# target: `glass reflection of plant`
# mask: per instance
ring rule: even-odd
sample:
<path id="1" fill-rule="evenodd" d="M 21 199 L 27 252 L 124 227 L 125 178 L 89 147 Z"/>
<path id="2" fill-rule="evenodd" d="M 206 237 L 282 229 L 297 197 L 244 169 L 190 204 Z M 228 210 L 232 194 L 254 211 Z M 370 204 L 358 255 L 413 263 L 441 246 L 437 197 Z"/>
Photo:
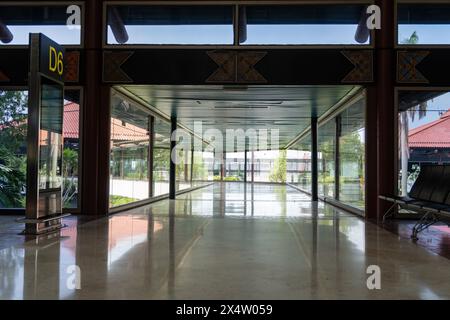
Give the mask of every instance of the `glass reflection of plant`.
<path id="1" fill-rule="evenodd" d="M 208 178 L 208 172 L 203 159 L 203 155 L 201 152 L 200 154 L 194 153 L 194 159 L 192 171 L 193 171 L 193 176 L 192 180 L 195 181 L 206 181 Z"/>
<path id="2" fill-rule="evenodd" d="M 287 151 L 285 150 L 281 150 L 278 157 L 275 161 L 274 166 L 270 174 L 269 178 L 270 182 L 286 183 L 287 159 Z"/>
<path id="3" fill-rule="evenodd" d="M 78 173 L 78 152 L 69 148 L 64 148 L 63 153 L 63 181 L 64 185 L 63 192 L 63 200 L 64 206 L 70 206 L 71 202 L 75 199 L 78 193 L 78 183 L 77 179 Z"/>
<path id="4" fill-rule="evenodd" d="M 362 185 L 364 182 L 364 155 L 365 157 L 364 145 L 358 132 L 352 132 L 352 133 L 342 137 L 341 139 L 340 154 L 341 159 L 342 163 L 352 163 L 350 162 L 357 163 L 358 167 L 357 179 Z M 354 178 L 342 176 L 342 182 L 354 182 Z"/>
<path id="5" fill-rule="evenodd" d="M 170 149 L 155 148 L 154 153 L 154 160 L 153 158 L 154 163 L 154 167 L 153 180 L 156 182 L 164 181 L 168 181 L 168 175 L 170 164 Z"/>
<path id="6" fill-rule="evenodd" d="M 26 180 L 26 129 L 27 107 L 27 96 L 25 92 L 17 91 L 0 91 L 0 207 L 12 208 L 25 206 L 24 192 Z"/>

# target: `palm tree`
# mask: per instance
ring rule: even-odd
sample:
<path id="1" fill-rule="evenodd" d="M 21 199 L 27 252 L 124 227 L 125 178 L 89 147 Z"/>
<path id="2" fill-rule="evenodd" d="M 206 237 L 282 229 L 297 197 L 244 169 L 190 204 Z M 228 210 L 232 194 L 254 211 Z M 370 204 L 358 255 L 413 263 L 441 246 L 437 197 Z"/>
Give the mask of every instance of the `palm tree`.
<path id="1" fill-rule="evenodd" d="M 408 139 L 409 127 L 409 120 L 414 121 L 417 115 L 419 120 L 426 116 L 427 108 L 427 102 L 422 102 L 400 113 L 399 122 L 400 157 L 401 159 L 401 192 L 402 196 L 407 196 L 408 176 L 409 145 Z M 402 41 L 403 44 L 416 44 L 419 42 L 419 38 L 415 30 L 410 37 Z"/>

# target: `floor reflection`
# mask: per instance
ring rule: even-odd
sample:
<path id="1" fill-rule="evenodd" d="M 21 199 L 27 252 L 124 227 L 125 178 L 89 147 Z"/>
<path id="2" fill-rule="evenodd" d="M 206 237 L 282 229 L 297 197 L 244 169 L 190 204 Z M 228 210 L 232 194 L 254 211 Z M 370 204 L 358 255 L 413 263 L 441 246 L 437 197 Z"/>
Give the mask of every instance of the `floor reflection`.
<path id="1" fill-rule="evenodd" d="M 311 203 L 308 197 L 289 187 L 276 185 L 229 183 L 217 183 L 211 186 L 181 195 L 177 200 L 164 200 L 148 206 L 66 228 L 57 236 L 36 242 L 29 242 L 0 250 L 0 299 L 349 299 L 391 299 L 450 298 L 450 286 L 447 281 L 450 265 L 448 261 L 357 217 L 339 211 L 322 203 Z M 379 265 L 382 271 L 382 290 L 368 290 L 366 269 L 368 265 Z M 81 270 L 81 289 L 71 287 L 74 274 L 69 272 L 74 264 Z"/>
<path id="2" fill-rule="evenodd" d="M 253 184 L 248 184 L 236 182 L 231 182 L 227 183 L 219 183 L 178 196 L 176 207 L 174 214 L 181 215 L 218 216 L 218 217 L 231 216 L 243 217 L 247 216 L 260 217 L 311 217 L 312 210 L 310 198 L 309 196 L 291 187 L 282 185 L 257 183 Z M 319 202 L 317 214 L 319 218 L 332 216 L 338 214 L 344 214 L 337 211 L 332 207 Z M 159 215 L 167 215 L 169 203 L 164 201 L 152 205 L 154 214 Z"/>

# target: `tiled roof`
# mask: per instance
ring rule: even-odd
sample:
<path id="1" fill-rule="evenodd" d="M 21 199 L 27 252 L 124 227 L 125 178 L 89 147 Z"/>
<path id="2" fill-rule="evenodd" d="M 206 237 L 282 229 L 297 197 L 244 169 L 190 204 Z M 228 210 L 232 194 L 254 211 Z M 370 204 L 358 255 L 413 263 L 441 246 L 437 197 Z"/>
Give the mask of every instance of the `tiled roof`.
<path id="1" fill-rule="evenodd" d="M 122 121 L 118 119 L 112 118 L 111 131 L 113 141 L 140 141 L 148 139 L 148 131 L 139 127 L 132 125 L 128 123 L 122 123 Z M 68 103 L 64 105 L 63 124 L 63 137 L 67 139 L 71 138 L 75 139 L 79 138 L 79 105 L 75 103 Z M 11 124 L 15 126 L 22 124 L 26 124 L 26 119 L 18 123 Z M 42 136 L 42 141 L 46 140 L 46 136 Z M 4 128 L 0 127 L 0 131 Z"/>
<path id="2" fill-rule="evenodd" d="M 75 103 L 69 103 L 64 105 L 64 109 L 63 130 L 63 134 L 64 138 L 78 138 L 79 136 L 79 105 Z"/>
<path id="3" fill-rule="evenodd" d="M 112 118 L 112 126 L 111 128 L 112 140 L 117 141 L 137 141 L 144 140 L 148 139 L 148 134 L 147 130 L 141 128 L 127 123 L 123 124 L 119 119 Z M 64 106 L 64 111 L 63 134 L 64 138 L 79 138 L 79 105 L 75 103 L 69 103 Z"/>
<path id="4" fill-rule="evenodd" d="M 139 127 L 126 123 L 123 124 L 121 120 L 112 118 L 111 128 L 111 132 L 112 140 L 117 141 L 140 141 L 149 139 L 148 131 Z"/>
<path id="5" fill-rule="evenodd" d="M 434 121 L 424 125 L 418 127 L 409 131 L 409 147 L 412 148 L 416 147 L 429 148 L 450 148 L 450 108 L 446 113 L 442 115 L 440 119 Z"/>

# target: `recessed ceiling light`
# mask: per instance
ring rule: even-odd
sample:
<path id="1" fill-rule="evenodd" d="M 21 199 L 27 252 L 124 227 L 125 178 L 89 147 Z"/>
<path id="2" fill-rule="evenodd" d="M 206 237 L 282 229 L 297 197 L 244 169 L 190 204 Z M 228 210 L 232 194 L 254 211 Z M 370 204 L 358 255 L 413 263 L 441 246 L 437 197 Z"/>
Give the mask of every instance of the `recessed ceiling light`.
<path id="1" fill-rule="evenodd" d="M 215 109 L 267 109 L 270 107 L 268 106 L 258 106 L 252 105 L 254 106 L 214 106 Z"/>
<path id="2" fill-rule="evenodd" d="M 223 90 L 233 91 L 237 91 L 248 90 L 248 86 L 244 85 L 224 85 L 223 88 Z"/>

